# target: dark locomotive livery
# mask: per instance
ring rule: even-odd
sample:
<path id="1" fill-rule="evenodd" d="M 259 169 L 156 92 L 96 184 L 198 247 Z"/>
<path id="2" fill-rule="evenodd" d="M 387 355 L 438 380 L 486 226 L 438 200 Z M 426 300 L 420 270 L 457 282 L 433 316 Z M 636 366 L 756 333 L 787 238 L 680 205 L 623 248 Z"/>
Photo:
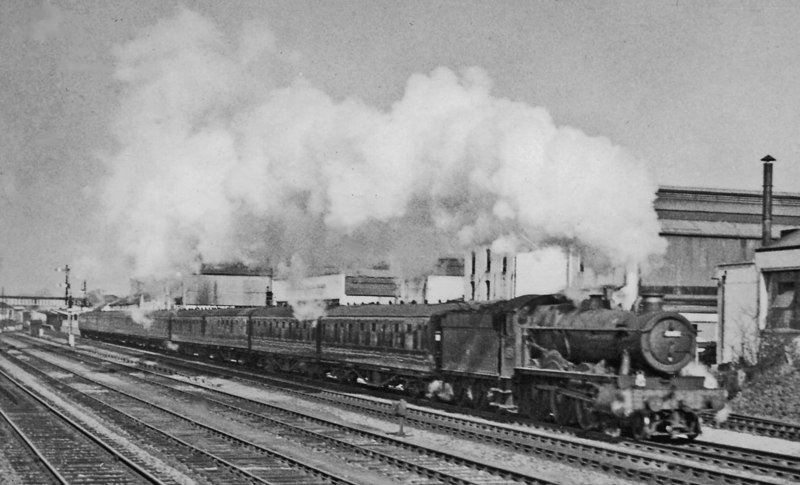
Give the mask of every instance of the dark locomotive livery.
<path id="1" fill-rule="evenodd" d="M 315 321 L 295 320 L 289 307 L 234 309 L 159 311 L 135 320 L 127 311 L 93 311 L 79 316 L 79 329 L 85 337 L 164 348 L 179 352 L 233 360 L 272 370 L 295 372 L 381 388 L 392 388 L 416 397 L 424 396 L 476 409 L 496 409 L 587 429 L 630 430 L 637 439 L 659 435 L 696 437 L 700 432 L 699 411 L 723 409 L 726 391 L 713 387 L 703 376 L 679 376 L 679 372 L 695 360 L 696 330 L 683 316 L 646 305 L 638 313 L 609 309 L 606 299 L 592 298 L 577 306 L 561 295 L 530 295 L 482 305 L 465 303 L 340 306 L 328 309 L 325 316 Z"/>

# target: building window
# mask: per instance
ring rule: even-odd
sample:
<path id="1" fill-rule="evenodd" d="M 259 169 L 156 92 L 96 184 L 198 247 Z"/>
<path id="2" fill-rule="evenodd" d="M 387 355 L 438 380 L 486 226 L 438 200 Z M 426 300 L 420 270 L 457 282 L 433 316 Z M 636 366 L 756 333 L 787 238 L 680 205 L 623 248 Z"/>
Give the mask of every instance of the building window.
<path id="1" fill-rule="evenodd" d="M 506 274 L 507 272 L 507 256 L 504 256 L 502 259 L 502 274 Z"/>
<path id="2" fill-rule="evenodd" d="M 474 275 L 475 275 L 476 260 L 476 254 L 477 253 L 473 252 L 471 254 L 471 274 Z"/>
<path id="3" fill-rule="evenodd" d="M 486 300 L 490 300 L 491 298 L 491 285 L 490 281 L 486 281 Z"/>
<path id="4" fill-rule="evenodd" d="M 476 289 L 475 282 L 473 281 L 470 282 L 471 290 L 471 298 L 470 298 L 473 302 L 475 299 L 475 295 Z"/>
<path id="5" fill-rule="evenodd" d="M 798 296 L 800 292 L 800 271 L 778 271 L 765 273 L 769 298 L 769 306 L 767 314 L 767 327 L 773 329 L 783 329 L 800 330 L 800 302 Z"/>
<path id="6" fill-rule="evenodd" d="M 491 251 L 492 250 L 488 249 L 486 251 L 486 271 L 487 273 L 491 272 Z"/>

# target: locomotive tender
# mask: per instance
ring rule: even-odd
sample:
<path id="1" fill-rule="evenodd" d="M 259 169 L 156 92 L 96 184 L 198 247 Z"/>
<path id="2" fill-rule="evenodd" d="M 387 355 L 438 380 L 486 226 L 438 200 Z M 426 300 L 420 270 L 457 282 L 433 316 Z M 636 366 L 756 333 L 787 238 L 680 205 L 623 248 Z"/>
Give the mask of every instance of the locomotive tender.
<path id="1" fill-rule="evenodd" d="M 639 313 L 610 309 L 605 299 L 593 298 L 577 306 L 562 295 L 530 295 L 488 304 L 465 303 L 340 306 L 328 309 L 325 316 L 315 321 L 296 320 L 288 306 L 234 309 L 157 311 L 142 319 L 120 311 L 92 311 L 78 317 L 82 336 L 237 361 L 264 368 L 331 378 L 344 382 L 401 390 L 414 397 L 427 397 L 477 409 L 496 409 L 540 419 L 553 419 L 560 425 L 577 425 L 585 429 L 630 430 L 637 439 L 660 435 L 695 437 L 700 433 L 699 411 L 723 409 L 727 395 L 701 376 L 679 376 L 679 372 L 695 360 L 696 330 L 683 316 L 646 305 Z"/>

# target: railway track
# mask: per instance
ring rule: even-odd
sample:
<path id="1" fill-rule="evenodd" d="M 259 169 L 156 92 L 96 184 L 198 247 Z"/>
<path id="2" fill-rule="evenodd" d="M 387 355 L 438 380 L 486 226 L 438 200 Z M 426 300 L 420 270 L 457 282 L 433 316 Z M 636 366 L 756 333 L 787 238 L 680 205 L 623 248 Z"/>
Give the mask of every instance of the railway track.
<path id="1" fill-rule="evenodd" d="M 756 435 L 783 439 L 793 441 L 800 441 L 800 425 L 786 422 L 734 413 L 731 413 L 726 421 L 721 423 L 715 422 L 711 416 L 706 416 L 707 425 L 716 428 L 749 433 Z"/>
<path id="2" fill-rule="evenodd" d="M 769 457 L 740 449 L 718 447 L 697 444 L 687 448 L 646 443 L 624 442 L 616 445 L 579 439 L 574 437 L 548 433 L 538 434 L 531 430 L 519 430 L 500 425 L 465 420 L 440 413 L 412 408 L 408 420 L 409 424 L 421 428 L 434 429 L 473 440 L 488 442 L 518 451 L 546 456 L 610 472 L 628 478 L 661 483 L 797 483 L 800 472 L 797 461 L 789 458 Z M 316 389 L 312 395 L 305 391 L 288 390 L 305 399 L 314 399 L 326 404 L 346 407 L 359 412 L 385 418 L 392 405 L 360 397 Z M 263 384 L 263 375 L 256 378 L 252 374 L 215 367 L 205 366 L 200 371 L 195 362 L 181 372 L 208 375 L 208 371 L 255 380 L 257 385 Z M 144 365 L 141 359 L 131 358 L 127 364 L 153 371 L 154 363 L 150 362 Z M 176 372 L 165 368 L 165 372 Z M 209 388 L 208 392 L 219 392 Z"/>
<path id="3" fill-rule="evenodd" d="M 215 394 L 215 399 L 208 398 L 209 390 L 197 385 L 194 393 L 187 389 L 186 383 L 152 375 L 138 384 L 142 389 L 155 386 L 154 379 L 160 379 L 161 394 L 168 392 L 176 402 L 196 402 L 201 398 L 208 413 L 215 415 L 215 420 L 236 421 L 255 430 L 264 437 L 276 436 L 296 442 L 308 450 L 322 450 L 340 460 L 348 462 L 358 462 L 361 466 L 389 477 L 394 481 L 417 483 L 439 483 L 466 484 L 478 483 L 507 484 L 552 484 L 549 480 L 520 473 L 455 455 L 428 449 L 382 435 L 330 422 L 284 408 L 265 405 L 230 395 Z M 84 376 L 76 377 L 69 381 L 84 381 L 81 387 L 89 385 L 106 390 L 98 398 L 106 404 L 131 415 L 147 416 L 141 420 L 149 422 L 158 421 L 147 408 L 156 407 L 159 413 L 165 415 L 169 411 L 162 407 Z M 20 365 L 33 365 L 39 371 L 64 373 L 68 370 L 28 355 L 29 362 Z M 175 414 L 169 418 L 174 433 L 175 421 L 181 417 Z M 242 461 L 241 451 L 236 451 L 238 462 Z M 232 441 L 236 439 L 228 435 L 227 440 Z M 292 479 L 285 483 L 297 483 Z"/>
<path id="4" fill-rule="evenodd" d="M 28 443 L 9 423 L 4 414 L 0 419 L 0 475 L 10 483 L 24 483 L 23 479 L 32 484 L 45 484 L 58 483 L 59 479 L 52 469 L 37 454 L 35 449 L 30 447 Z"/>
<path id="5" fill-rule="evenodd" d="M 3 445 L 3 449 L 15 448 L 15 444 L 20 445 L 18 449 L 30 451 L 29 459 L 24 459 L 16 452 L 13 463 L 15 474 L 24 478 L 25 483 L 61 483 L 65 484 L 92 483 L 115 483 L 120 484 L 165 483 L 143 467 L 133 462 L 118 452 L 99 437 L 87 431 L 77 422 L 63 414 L 53 406 L 26 389 L 24 385 L 5 372 L 0 371 L 0 415 L 7 440 Z"/>
<path id="6" fill-rule="evenodd" d="M 768 476 L 790 481 L 790 483 L 800 483 L 800 458 L 776 453 L 770 453 L 762 451 L 757 452 L 739 447 L 719 444 L 713 444 L 696 441 L 678 444 L 650 442 L 622 441 L 621 445 L 683 459 L 700 458 L 705 462 L 720 467 L 745 471 L 750 473 Z"/>
<path id="7" fill-rule="evenodd" d="M 260 483 L 268 484 L 301 483 L 313 485 L 332 484 L 350 485 L 356 483 L 301 461 L 243 440 L 223 431 L 194 421 L 168 409 L 160 407 L 113 389 L 99 382 L 80 377 L 64 369 L 32 357 L 27 357 L 28 362 L 17 359 L 13 362 L 83 407 L 97 412 L 132 434 L 137 434 L 140 429 L 147 430 L 137 438 L 148 447 L 156 449 L 159 454 L 180 462 L 189 472 L 192 484 L 198 481 L 217 484 Z M 49 376 L 54 373 L 58 374 L 58 379 Z M 35 360 L 40 365 L 34 366 L 31 362 Z M 105 480 L 96 483 L 110 483 Z"/>

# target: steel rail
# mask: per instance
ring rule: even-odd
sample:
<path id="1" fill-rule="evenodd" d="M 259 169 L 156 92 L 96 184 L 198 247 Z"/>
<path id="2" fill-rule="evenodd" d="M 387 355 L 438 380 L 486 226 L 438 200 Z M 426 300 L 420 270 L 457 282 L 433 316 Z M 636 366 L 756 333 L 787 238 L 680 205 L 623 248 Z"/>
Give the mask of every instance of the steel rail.
<path id="1" fill-rule="evenodd" d="M 713 418 L 708 420 L 708 426 L 720 429 L 724 429 L 736 431 L 742 431 L 761 436 L 777 438 L 793 441 L 800 441 L 800 424 L 785 422 L 773 419 L 752 416 L 736 413 L 731 413 L 728 417 L 726 421 L 719 423 L 715 422 Z"/>
<path id="2" fill-rule="evenodd" d="M 143 468 L 130 460 L 100 438 L 91 433 L 73 419 L 67 416 L 30 390 L 23 384 L 2 370 L 0 370 L 0 376 L 13 384 L 18 389 L 23 392 L 50 413 L 68 426 L 70 430 L 84 437 L 90 442 L 112 455 L 116 459 L 125 465 L 132 473 L 150 483 L 163 485 L 164 482 L 159 479 Z M 36 450 L 36 454 L 44 459 L 39 449 L 31 441 L 26 439 L 30 446 Z M 15 429 L 21 436 L 25 436 L 25 432 L 14 425 L 13 419 L 8 419 Z M 59 480 L 64 480 L 64 483 L 69 483 L 69 479 L 59 472 Z M 46 460 L 49 466 L 53 466 L 49 460 Z"/>
<path id="3" fill-rule="evenodd" d="M 326 431 L 317 431 L 230 404 L 203 396 L 207 401 L 234 411 L 239 414 L 247 415 L 299 433 L 309 438 L 316 443 L 322 443 L 343 448 L 413 472 L 421 476 L 436 479 L 445 483 L 467 485 L 480 481 L 487 481 L 490 477 L 478 476 L 463 477 L 464 471 L 454 470 L 454 466 L 466 466 L 474 473 L 482 474 L 487 473 L 495 475 L 492 483 L 498 483 L 498 478 L 512 481 L 516 483 L 551 485 L 555 483 L 540 477 L 535 477 L 439 450 L 433 450 L 382 435 L 338 423 L 335 423 L 293 410 L 257 402 L 248 399 L 184 381 L 169 380 L 172 385 L 193 385 L 204 392 L 222 395 L 268 409 L 273 412 L 280 412 L 300 420 L 311 423 L 314 428 L 324 426 L 363 438 L 365 443 L 377 443 L 367 445 L 355 444 L 329 434 L 330 430 Z M 163 409 L 157 405 L 84 376 L 79 376 L 84 380 L 135 400 Z M 147 383 L 169 388 L 173 392 L 186 394 L 196 399 L 198 395 L 147 379 Z M 418 463 L 421 461 L 430 463 L 430 457 L 437 460 L 433 466 Z M 46 363 L 67 372 L 72 372 L 47 361 Z M 153 373 L 160 378 L 167 378 L 161 374 Z M 449 470 L 441 469 L 445 463 Z M 380 450 L 390 445 L 392 449 Z M 402 454 L 403 449 L 411 453 Z"/>
<path id="4" fill-rule="evenodd" d="M 409 407 L 408 424 L 430 429 L 438 429 L 467 438 L 498 444 L 517 451 L 531 452 L 558 460 L 584 464 L 596 469 L 614 473 L 624 477 L 664 483 L 713 483 L 718 480 L 724 483 L 746 484 L 786 483 L 779 477 L 744 476 L 724 469 L 710 470 L 707 465 L 696 463 L 686 463 L 680 458 L 667 457 L 645 451 L 630 453 L 601 442 L 593 444 L 566 436 L 544 436 L 487 423 L 474 422 Z M 369 399 L 347 396 L 348 400 L 361 401 L 359 405 L 343 404 L 361 412 L 367 412 L 371 406 L 373 414 L 386 416 L 392 403 L 377 403 Z M 138 369 L 150 372 L 159 367 L 157 363 L 145 362 L 138 358 L 121 358 Z M 343 405 L 338 394 L 332 391 L 323 391 L 338 397 L 328 398 L 296 391 L 305 398 L 314 399 L 331 404 Z M 640 464 L 644 461 L 654 464 L 661 469 L 656 472 L 641 469 Z M 219 371 L 242 373 L 237 370 L 216 368 Z M 602 456 L 612 459 L 610 463 L 597 456 Z M 106 358 L 119 359 L 118 357 L 106 355 Z M 165 372 L 175 372 L 165 367 Z M 214 393 L 220 391 L 207 388 Z M 364 403 L 370 403 L 365 409 Z"/>
<path id="5" fill-rule="evenodd" d="M 1 408 L 0 411 L 0 415 L 14 432 L 16 437 L 22 442 L 45 468 L 48 474 L 52 475 L 59 483 L 66 485 L 69 483 L 58 471 L 54 465 L 50 462 L 38 448 L 12 420 Z"/>
<path id="6" fill-rule="evenodd" d="M 611 450 L 605 451 L 592 450 L 584 445 L 574 446 L 569 444 L 569 440 L 556 437 L 537 437 L 529 431 L 501 431 L 509 429 L 492 424 L 483 424 L 466 421 L 413 408 L 409 408 L 407 423 L 424 428 L 437 429 L 475 439 L 495 442 L 513 449 L 520 449 L 520 445 L 485 436 L 484 435 L 524 434 L 528 437 L 515 437 L 516 442 L 520 439 L 530 442 L 523 447 L 529 452 L 568 461 L 587 463 L 592 467 L 627 477 L 632 477 L 631 472 L 624 463 L 606 463 L 595 459 L 587 460 L 586 456 L 604 455 L 617 458 L 613 461 L 630 461 L 635 465 L 641 462 L 655 459 L 632 456 L 626 458 Z M 338 397 L 325 398 L 319 395 L 310 395 L 301 391 L 290 391 L 283 389 L 287 392 L 296 392 L 308 399 L 314 399 L 379 416 L 385 417 L 392 403 L 378 403 L 373 399 L 360 398 L 348 395 L 346 399 L 357 403 L 341 402 L 341 393 L 327 390 L 323 393 Z M 226 367 L 222 368 L 214 365 L 192 361 L 191 365 L 194 371 L 198 366 L 228 375 L 233 374 L 250 379 L 257 384 L 263 385 L 265 378 L 274 381 L 287 382 L 279 378 L 269 377 Z M 143 361 L 141 357 L 129 357 L 105 354 L 98 350 L 86 349 L 104 357 L 149 370 L 160 368 L 169 373 L 174 371 L 153 361 Z M 660 466 L 671 471 L 684 470 L 684 475 L 705 477 L 702 483 L 711 478 L 709 469 L 701 465 L 690 466 L 662 461 Z M 759 481 L 759 477 L 742 478 L 737 475 L 727 474 L 725 481 L 731 483 L 772 483 L 767 476 L 764 482 Z M 189 367 L 186 361 L 141 349 L 134 349 L 137 353 L 141 352 L 163 359 L 175 361 L 177 365 Z M 753 470 L 745 460 L 737 465 L 737 459 L 729 457 L 720 467 L 737 466 L 744 470 Z M 663 481 L 663 477 L 644 475 L 637 476 L 638 471 L 632 474 L 637 478 Z M 704 453 L 697 453 L 693 458 L 691 453 L 687 453 L 678 459 L 703 459 Z M 778 479 L 784 476 L 784 472 L 793 473 L 792 471 L 775 469 L 771 473 Z M 128 347 L 113 345 L 113 348 L 134 351 Z M 672 483 L 685 483 L 682 478 L 674 478 Z M 298 385 L 296 381 L 289 383 L 293 387 Z M 622 445 L 630 447 L 637 445 Z M 560 448 L 566 449 L 563 453 Z"/>
<path id="7" fill-rule="evenodd" d="M 67 369 L 47 361 L 32 356 L 32 358 L 40 360 L 45 364 L 64 372 L 72 374 L 92 384 L 143 404 L 169 416 L 169 422 L 174 425 L 176 419 L 215 435 L 222 437 L 228 447 L 232 443 L 237 443 L 302 469 L 330 483 L 344 485 L 356 485 L 353 481 L 334 475 L 278 452 L 264 448 L 258 445 L 236 437 L 226 432 L 213 427 L 202 424 L 173 411 L 102 383 L 79 375 Z M 174 441 L 212 458 L 217 462 L 233 470 L 238 474 L 249 479 L 268 484 L 284 482 L 272 482 L 249 472 L 223 458 L 216 456 L 181 439 L 168 432 L 150 424 L 143 420 L 112 406 L 97 398 L 67 385 L 68 389 L 84 398 L 95 402 L 163 435 L 168 436 Z M 45 379 L 64 385 L 30 363 L 18 360 L 15 362 Z"/>

